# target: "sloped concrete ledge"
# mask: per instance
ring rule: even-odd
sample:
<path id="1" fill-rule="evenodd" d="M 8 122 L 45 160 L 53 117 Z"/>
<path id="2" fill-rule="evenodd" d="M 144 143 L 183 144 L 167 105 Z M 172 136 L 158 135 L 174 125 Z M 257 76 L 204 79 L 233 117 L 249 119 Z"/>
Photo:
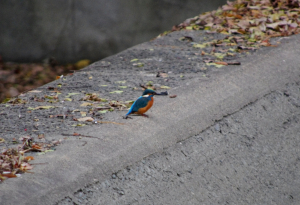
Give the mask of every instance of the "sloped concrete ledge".
<path id="1" fill-rule="evenodd" d="M 35 169 L 35 174 L 27 175 L 16 181 L 8 181 L 0 186 L 0 204 L 54 204 L 65 196 L 72 195 L 75 191 L 88 184 L 98 181 L 104 180 L 112 174 L 123 168 L 136 162 L 153 153 L 160 152 L 165 148 L 199 133 L 224 117 L 238 111 L 245 106 L 276 90 L 281 89 L 288 83 L 299 81 L 300 71 L 300 47 L 300 36 L 291 36 L 288 41 L 275 48 L 270 49 L 265 54 L 259 51 L 248 59 L 244 59 L 242 65 L 238 67 L 229 67 L 219 72 L 208 80 L 204 81 L 197 79 L 192 80 L 187 85 L 172 89 L 169 93 L 178 95 L 177 99 L 159 98 L 155 101 L 157 105 L 151 114 L 152 118 L 136 118 L 127 121 L 125 126 L 109 125 L 105 127 L 87 128 L 83 134 L 98 137 L 102 140 L 86 139 L 87 145 L 83 147 L 78 145 L 78 141 L 70 139 L 55 152 L 45 156 L 35 162 L 49 162 L 49 166 L 40 166 Z"/>

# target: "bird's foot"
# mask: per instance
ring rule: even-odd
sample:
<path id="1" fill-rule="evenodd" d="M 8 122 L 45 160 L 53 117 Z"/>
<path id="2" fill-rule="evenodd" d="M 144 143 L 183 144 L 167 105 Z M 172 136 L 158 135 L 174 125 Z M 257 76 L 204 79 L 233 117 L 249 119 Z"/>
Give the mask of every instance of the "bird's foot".
<path id="1" fill-rule="evenodd" d="M 145 114 L 140 114 L 143 116 L 148 118 L 149 116 Z"/>

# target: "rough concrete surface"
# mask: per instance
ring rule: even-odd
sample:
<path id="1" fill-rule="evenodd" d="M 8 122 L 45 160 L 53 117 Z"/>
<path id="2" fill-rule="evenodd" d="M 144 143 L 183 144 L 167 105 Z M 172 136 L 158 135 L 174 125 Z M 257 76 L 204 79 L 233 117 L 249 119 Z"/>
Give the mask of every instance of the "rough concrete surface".
<path id="1" fill-rule="evenodd" d="M 291 83 L 287 85 L 283 91 L 275 91 L 268 94 L 231 115 L 225 117 L 199 134 L 177 143 L 173 146 L 165 149 L 115 173 L 104 181 L 98 181 L 83 187 L 72 194 L 57 202 L 56 205 L 87 204 L 168 204 L 172 205 L 191 204 L 299 204 L 300 198 L 299 190 L 300 184 L 299 177 L 300 159 L 299 155 L 300 131 L 299 121 L 300 117 L 299 103 L 300 95 L 300 84 Z"/>
<path id="2" fill-rule="evenodd" d="M 86 138 L 70 137 L 53 152 L 36 158 L 35 163 L 49 163 L 42 166 L 35 166 L 33 174 L 25 174 L 18 178 L 4 181 L 0 187 L 0 204 L 291 204 L 299 202 L 298 161 L 299 152 L 298 145 L 299 141 L 298 128 L 300 97 L 299 90 L 300 74 L 299 61 L 300 51 L 299 47 L 300 35 L 282 39 L 281 44 L 277 47 L 264 48 L 239 59 L 243 65 L 209 70 L 206 78 L 196 72 L 186 72 L 192 77 L 173 84 L 170 94 L 176 94 L 177 98 L 156 97 L 154 106 L 149 112 L 149 118 L 135 117 L 131 120 L 121 119 L 125 112 L 113 112 L 104 116 L 107 120 L 126 124 L 122 126 L 116 124 L 88 125 L 83 128 L 76 128 L 80 134 L 97 138 Z M 185 34 L 178 32 L 149 43 L 142 44 L 105 60 L 120 65 L 119 58 L 133 59 L 141 53 L 142 59 L 148 50 L 154 49 L 158 55 L 162 52 L 162 61 L 169 58 L 181 56 L 180 52 L 197 52 L 180 43 L 175 47 L 168 47 L 168 41 L 177 42 L 178 36 Z M 166 66 L 181 69 L 180 65 L 194 67 L 194 63 L 201 63 L 198 56 L 187 61 L 165 61 Z M 145 66 L 143 72 L 137 72 L 141 78 L 157 72 L 156 66 Z M 101 62 L 84 69 L 87 73 L 101 68 Z M 60 132 L 49 132 L 47 138 L 54 139 L 62 137 Z M 74 74 L 83 84 L 88 82 L 81 73 Z M 72 132 L 76 129 L 67 125 L 63 132 Z M 86 89 L 90 91 L 97 86 Z M 121 67 L 128 70 L 132 67 Z M 78 102 L 74 99 L 75 106 Z M 169 51 L 167 56 L 165 51 Z"/>

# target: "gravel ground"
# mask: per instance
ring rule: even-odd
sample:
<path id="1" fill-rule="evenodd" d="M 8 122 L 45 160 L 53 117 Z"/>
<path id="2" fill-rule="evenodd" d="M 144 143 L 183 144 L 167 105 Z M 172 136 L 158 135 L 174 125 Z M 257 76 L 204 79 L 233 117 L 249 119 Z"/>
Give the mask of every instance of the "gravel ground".
<path id="1" fill-rule="evenodd" d="M 206 80 L 213 76 L 215 72 L 226 71 L 227 67 L 217 68 L 214 66 L 207 66 L 203 60 L 212 59 L 215 57 L 202 56 L 201 51 L 208 53 L 213 49 L 211 46 L 202 49 L 194 48 L 192 43 L 197 42 L 203 43 L 225 38 L 226 36 L 222 34 L 208 34 L 202 31 L 182 31 L 178 32 L 173 32 L 165 36 L 143 44 L 139 48 L 134 47 L 95 63 L 71 75 L 68 75 L 61 79 L 54 81 L 36 89 L 39 92 L 28 92 L 20 96 L 19 99 L 25 100 L 26 104 L 18 104 L 10 105 L 12 103 L 0 104 L 0 120 L 1 122 L 0 129 L 4 131 L 0 133 L 0 137 L 5 139 L 6 143 L 0 144 L 0 146 L 9 146 L 13 137 L 18 139 L 22 135 L 30 135 L 35 138 L 40 132 L 46 135 L 53 133 L 63 133 L 67 131 L 72 133 L 81 128 L 73 119 L 82 117 L 81 112 L 86 112 L 87 116 L 108 121 L 112 120 L 109 114 L 103 114 L 99 113 L 89 106 L 84 107 L 80 106 L 84 101 L 80 101 L 88 94 L 95 93 L 100 97 L 109 101 L 113 100 L 122 102 L 135 100 L 142 92 L 141 84 L 146 86 L 150 82 L 159 92 L 167 90 L 159 87 L 166 86 L 173 88 L 185 84 L 192 79 Z M 251 57 L 251 52 L 264 52 L 272 47 L 265 47 L 257 51 L 250 51 L 235 53 L 235 56 L 225 56 L 223 61 L 238 61 L 242 63 L 245 56 Z M 193 42 L 178 40 L 185 35 L 193 38 Z M 53 106 L 53 108 L 47 109 L 28 110 L 31 108 L 36 108 L 39 106 Z M 215 47 L 216 52 L 225 50 L 225 47 Z M 272 43 L 283 40 L 281 38 L 273 38 Z M 167 74 L 167 77 L 163 76 L 157 77 L 158 72 Z M 115 91 L 124 91 L 120 94 L 116 93 L 109 93 Z M 93 105 L 103 106 L 104 102 Z M 57 96 L 56 89 L 62 93 Z M 72 101 L 64 100 L 69 97 Z M 56 96 L 58 99 L 50 99 Z M 122 112 L 120 118 L 126 112 Z M 49 119 L 49 115 L 54 117 Z M 84 123 L 89 125 L 93 123 Z M 66 118 L 62 119 L 65 114 Z"/>
<path id="2" fill-rule="evenodd" d="M 164 37 L 145 43 L 140 47 L 134 47 L 95 63 L 86 68 L 40 87 L 36 89 L 38 92 L 28 92 L 20 96 L 19 99 L 24 100 L 26 104 L 19 103 L 13 105 L 10 103 L 0 104 L 0 129 L 4 131 L 0 133 L 0 137 L 6 139 L 5 143 L 0 144 L 0 148 L 4 146 L 10 146 L 13 138 L 17 139 L 22 136 L 27 135 L 35 137 L 42 133 L 49 137 L 52 133 L 58 134 L 67 132 L 72 133 L 83 128 L 73 119 L 83 117 L 81 112 L 85 112 L 89 116 L 97 120 L 109 121 L 114 120 L 120 121 L 122 117 L 127 112 L 123 111 L 119 116 L 119 120 L 109 114 L 102 114 L 90 106 L 80 106 L 84 101 L 80 101 L 88 94 L 96 93 L 100 97 L 109 101 L 113 100 L 122 102 L 135 100 L 143 92 L 139 84 L 146 85 L 150 83 L 158 89 L 158 93 L 167 89 L 160 89 L 161 86 L 166 86 L 174 88 L 187 83 L 189 79 L 199 78 L 199 80 L 207 80 L 221 69 L 226 71 L 226 67 L 218 68 L 212 66 L 208 66 L 202 61 L 209 58 L 201 55 L 201 51 L 209 53 L 213 47 L 207 47 L 202 49 L 194 48 L 193 42 L 178 40 L 184 36 L 189 36 L 193 38 L 194 42 L 210 42 L 213 40 L 223 39 L 226 35 L 218 34 L 208 34 L 202 31 L 181 31 L 171 33 Z M 236 56 L 226 56 L 224 60 L 233 60 L 238 61 L 246 55 L 252 55 L 249 53 L 242 52 L 236 54 Z M 96 104 L 92 107 L 106 106 L 104 102 L 90 102 Z M 40 106 L 53 106 L 52 108 L 31 110 Z M 158 72 L 168 75 L 157 77 Z M 124 91 L 120 94 L 116 93 L 109 93 L 115 91 Z M 80 123 L 91 126 L 92 122 Z M 59 140 L 55 139 L 47 138 L 47 140 Z M 62 93 L 57 95 L 56 90 Z M 67 98 L 73 101 L 64 100 Z M 216 50 L 225 48 L 215 48 Z"/>

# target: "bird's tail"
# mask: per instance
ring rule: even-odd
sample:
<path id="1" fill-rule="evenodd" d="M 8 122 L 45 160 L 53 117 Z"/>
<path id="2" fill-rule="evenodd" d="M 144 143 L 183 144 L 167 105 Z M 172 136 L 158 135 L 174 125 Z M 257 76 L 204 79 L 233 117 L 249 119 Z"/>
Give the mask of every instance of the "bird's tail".
<path id="1" fill-rule="evenodd" d="M 129 114 L 131 114 L 131 110 L 129 110 L 129 112 L 122 118 L 127 119 Z"/>

